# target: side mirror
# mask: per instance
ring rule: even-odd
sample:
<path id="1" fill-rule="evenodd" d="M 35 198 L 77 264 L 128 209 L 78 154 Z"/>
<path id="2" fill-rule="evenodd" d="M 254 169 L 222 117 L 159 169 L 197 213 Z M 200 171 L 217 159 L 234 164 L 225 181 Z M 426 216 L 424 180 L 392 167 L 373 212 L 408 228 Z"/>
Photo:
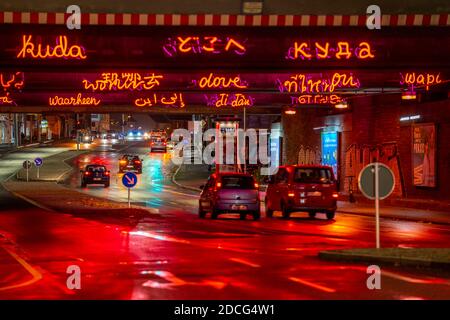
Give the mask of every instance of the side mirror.
<path id="1" fill-rule="evenodd" d="M 205 186 L 204 185 L 200 185 L 199 189 L 202 190 L 203 190 Z"/>

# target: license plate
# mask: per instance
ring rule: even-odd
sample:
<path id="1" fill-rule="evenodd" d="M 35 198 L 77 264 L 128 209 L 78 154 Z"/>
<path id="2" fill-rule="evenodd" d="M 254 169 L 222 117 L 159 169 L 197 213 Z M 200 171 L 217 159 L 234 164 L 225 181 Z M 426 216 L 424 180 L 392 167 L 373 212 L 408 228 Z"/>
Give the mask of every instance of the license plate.
<path id="1" fill-rule="evenodd" d="M 231 208 L 233 210 L 247 210 L 247 206 L 245 205 L 232 205 Z"/>
<path id="2" fill-rule="evenodd" d="M 94 178 L 94 181 L 100 181 L 102 179 L 100 178 Z"/>
<path id="3" fill-rule="evenodd" d="M 322 194 L 321 192 L 317 191 L 313 192 L 308 192 L 307 195 L 310 196 L 321 196 Z"/>

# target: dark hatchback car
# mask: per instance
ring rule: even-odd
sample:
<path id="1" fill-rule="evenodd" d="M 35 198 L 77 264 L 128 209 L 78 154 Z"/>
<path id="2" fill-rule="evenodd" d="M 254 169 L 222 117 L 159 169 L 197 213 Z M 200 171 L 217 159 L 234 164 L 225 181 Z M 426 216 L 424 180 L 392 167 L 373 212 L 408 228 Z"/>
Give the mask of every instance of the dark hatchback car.
<path id="1" fill-rule="evenodd" d="M 121 157 L 119 161 L 119 172 L 122 173 L 126 171 L 134 171 L 140 174 L 142 173 L 142 162 L 143 162 L 139 157 L 138 155 L 134 155 L 126 154 Z"/>
<path id="2" fill-rule="evenodd" d="M 248 214 L 252 215 L 254 220 L 258 220 L 260 216 L 259 187 L 252 175 L 248 174 L 230 172 L 232 173 L 215 173 L 210 176 L 205 186 L 201 186 L 202 191 L 200 195 L 199 204 L 199 217 L 204 218 L 207 212 L 211 212 L 211 218 L 215 220 L 220 213 L 236 213 L 240 214 L 240 218 L 244 220 Z"/>
<path id="3" fill-rule="evenodd" d="M 85 187 L 90 184 L 103 184 L 105 188 L 110 186 L 110 172 L 105 166 L 101 165 L 87 165 L 84 170 L 81 170 L 81 187 Z"/>
<path id="4" fill-rule="evenodd" d="M 337 208 L 337 199 L 338 197 L 336 181 L 331 167 L 318 165 L 297 165 L 293 166 L 281 166 L 278 171 L 269 181 L 266 193 L 265 206 L 266 204 L 266 216 L 272 217 L 275 210 L 281 211 L 284 218 L 288 218 L 292 212 L 301 211 L 309 213 L 310 217 L 314 217 L 318 212 L 326 214 L 327 219 L 333 219 Z"/>

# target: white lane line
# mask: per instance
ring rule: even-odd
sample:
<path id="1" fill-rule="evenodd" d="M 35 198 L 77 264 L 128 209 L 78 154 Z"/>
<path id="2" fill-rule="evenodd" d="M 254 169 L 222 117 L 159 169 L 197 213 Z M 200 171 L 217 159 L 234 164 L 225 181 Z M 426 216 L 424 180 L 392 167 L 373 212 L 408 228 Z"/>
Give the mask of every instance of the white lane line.
<path id="1" fill-rule="evenodd" d="M 337 291 L 334 289 L 323 286 L 309 281 L 295 277 L 289 277 L 289 281 L 290 279 L 291 281 L 305 285 L 315 289 L 329 293 L 333 293 Z"/>
<path id="2" fill-rule="evenodd" d="M 228 260 L 238 263 L 255 268 L 257 268 L 261 267 L 261 265 L 254 263 L 250 262 L 250 261 L 238 258 L 231 258 Z"/>
<path id="3" fill-rule="evenodd" d="M 403 275 L 388 271 L 382 270 L 381 272 L 381 276 L 385 276 L 393 278 L 399 280 L 411 283 L 420 284 L 433 284 L 450 285 L 450 282 L 443 279 L 421 279 L 404 276 Z"/>

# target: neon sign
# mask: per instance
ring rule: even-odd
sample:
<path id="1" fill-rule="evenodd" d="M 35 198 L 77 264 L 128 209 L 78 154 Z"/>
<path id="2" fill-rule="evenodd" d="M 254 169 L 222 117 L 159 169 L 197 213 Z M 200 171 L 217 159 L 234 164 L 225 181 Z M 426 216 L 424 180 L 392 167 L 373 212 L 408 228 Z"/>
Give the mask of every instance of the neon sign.
<path id="1" fill-rule="evenodd" d="M 430 86 L 442 83 L 442 81 L 440 78 L 440 73 L 435 74 L 427 73 L 423 73 L 409 72 L 404 75 L 401 72 L 400 75 L 401 78 L 400 83 L 401 85 L 405 85 L 405 84 L 412 89 L 416 86 L 425 86 L 425 88 L 428 92 Z"/>
<path id="2" fill-rule="evenodd" d="M 307 94 L 308 95 L 292 96 L 291 97 L 291 104 L 296 105 L 306 105 L 319 104 L 321 105 L 326 104 L 330 104 L 334 105 L 345 101 L 341 96 L 334 94 L 327 95 L 319 94 L 315 95 Z"/>
<path id="3" fill-rule="evenodd" d="M 7 91 L 12 89 L 16 89 L 21 90 L 24 86 L 24 73 L 22 72 L 15 72 L 14 74 L 10 74 L 6 75 L 7 74 L 0 73 L 0 82 L 2 86 L 4 91 Z"/>
<path id="4" fill-rule="evenodd" d="M 16 104 L 9 96 L 9 92 L 6 92 L 4 96 L 0 96 L 0 105 L 16 105 Z"/>
<path id="5" fill-rule="evenodd" d="M 76 97 L 58 97 L 60 96 L 49 97 L 49 105 L 52 106 L 96 106 L 100 104 L 101 100 L 94 97 L 83 97 L 81 93 L 78 93 Z"/>
<path id="6" fill-rule="evenodd" d="M 42 43 L 36 43 L 36 44 L 32 42 L 32 35 L 22 35 L 22 48 L 19 52 L 16 57 L 19 58 L 26 58 L 43 59 L 54 58 L 75 59 L 79 59 L 83 60 L 87 58 L 84 48 L 78 45 L 73 45 L 69 46 L 67 36 L 58 36 L 56 39 L 56 45 L 53 47 L 47 45 L 44 47 Z"/>
<path id="7" fill-rule="evenodd" d="M 353 57 L 357 59 L 373 59 L 375 56 L 369 42 L 361 42 L 356 46 L 351 46 L 349 42 L 341 41 L 332 46 L 329 42 L 322 43 L 316 42 L 312 45 L 307 42 L 299 42 L 295 41 L 293 45 L 288 50 L 285 58 L 291 60 L 298 60 L 296 59 L 308 60 L 317 59 L 315 60 L 334 59 L 332 58 L 341 59 L 349 59 Z"/>
<path id="8" fill-rule="evenodd" d="M 243 43 L 231 37 L 220 38 L 215 36 L 189 36 L 187 37 L 177 37 L 174 39 L 168 38 L 162 48 L 166 56 L 173 57 L 179 54 L 188 54 L 186 53 L 195 54 L 217 54 L 230 52 L 238 55 L 242 55 L 246 53 L 246 48 Z"/>
<path id="9" fill-rule="evenodd" d="M 235 107 L 248 107 L 254 105 L 255 99 L 248 95 L 237 93 L 233 94 L 223 93 L 212 95 L 205 95 L 206 103 L 207 101 L 207 106 L 222 107 L 228 106 Z"/>
<path id="10" fill-rule="evenodd" d="M 198 81 L 194 79 L 192 81 L 194 85 L 198 85 L 201 89 L 219 89 L 217 88 L 224 89 L 231 88 L 244 89 L 248 87 L 248 83 L 242 80 L 239 75 L 234 77 L 215 76 L 212 72 L 207 76 L 203 77 Z"/>
<path id="11" fill-rule="evenodd" d="M 92 84 L 89 80 L 85 79 L 82 82 L 86 90 L 99 91 L 126 90 L 151 90 L 156 86 L 160 85 L 159 79 L 163 79 L 163 75 L 155 75 L 155 73 L 143 75 L 139 73 L 102 73 L 101 78 L 96 80 Z"/>
<path id="12" fill-rule="evenodd" d="M 288 80 L 282 81 L 277 78 L 278 88 L 280 92 L 298 93 L 332 93 L 338 88 L 360 88 L 360 80 L 350 73 L 349 74 L 336 72 L 331 77 L 325 78 L 314 79 L 312 75 L 300 74 L 291 75 Z"/>
<path id="13" fill-rule="evenodd" d="M 182 108 L 186 106 L 183 100 L 183 96 L 182 93 L 174 93 L 168 98 L 164 95 L 159 95 L 155 93 L 153 97 L 141 98 L 135 99 L 134 104 L 139 107 L 154 106 L 159 104 L 167 106 L 174 106 Z"/>

